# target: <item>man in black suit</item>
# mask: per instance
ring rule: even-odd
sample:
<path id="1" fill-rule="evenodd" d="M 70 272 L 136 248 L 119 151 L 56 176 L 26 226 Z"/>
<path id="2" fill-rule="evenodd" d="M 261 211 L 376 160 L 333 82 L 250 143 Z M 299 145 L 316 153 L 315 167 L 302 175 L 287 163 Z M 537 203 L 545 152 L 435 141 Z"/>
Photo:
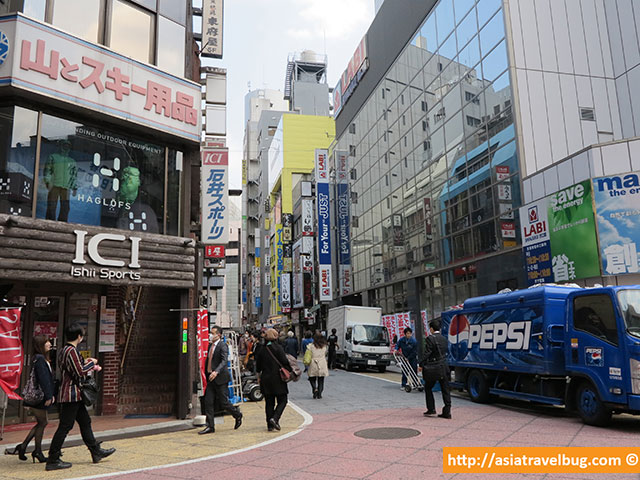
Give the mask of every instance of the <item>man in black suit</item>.
<path id="1" fill-rule="evenodd" d="M 432 365 L 437 364 L 440 370 L 439 378 L 424 378 L 425 382 L 425 391 L 427 411 L 422 414 L 425 416 L 436 415 L 435 402 L 432 389 L 436 382 L 440 384 L 444 406 L 442 413 L 438 416 L 442 418 L 451 419 L 451 402 L 449 381 L 450 373 L 446 358 L 446 354 L 448 347 L 448 343 L 446 339 L 440 332 L 441 324 L 439 319 L 434 319 L 429 322 L 430 334 L 425 341 L 425 347 L 424 356 L 421 362 L 421 366 Z"/>
<path id="2" fill-rule="evenodd" d="M 214 418 L 214 407 L 217 402 L 222 410 L 229 412 L 235 420 L 235 424 L 234 429 L 238 429 L 241 425 L 243 416 L 239 409 L 230 404 L 228 396 L 228 384 L 230 377 L 227 366 L 228 352 L 228 346 L 221 340 L 222 334 L 220 327 L 216 326 L 211 326 L 211 342 L 207 357 L 206 366 L 207 386 L 205 392 L 204 404 L 207 426 L 198 434 L 203 434 L 214 433 L 215 429 Z"/>

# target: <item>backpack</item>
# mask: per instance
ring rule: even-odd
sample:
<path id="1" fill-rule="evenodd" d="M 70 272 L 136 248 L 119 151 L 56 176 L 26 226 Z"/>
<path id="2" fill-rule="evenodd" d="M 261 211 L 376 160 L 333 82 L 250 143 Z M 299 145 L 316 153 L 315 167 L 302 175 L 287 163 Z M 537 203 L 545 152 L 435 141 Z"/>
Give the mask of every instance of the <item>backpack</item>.
<path id="1" fill-rule="evenodd" d="M 291 377 L 292 375 L 292 381 L 296 382 L 297 381 L 301 378 L 302 372 L 301 368 L 299 367 L 298 362 L 296 358 L 289 354 L 286 354 L 286 357 L 292 370 Z"/>

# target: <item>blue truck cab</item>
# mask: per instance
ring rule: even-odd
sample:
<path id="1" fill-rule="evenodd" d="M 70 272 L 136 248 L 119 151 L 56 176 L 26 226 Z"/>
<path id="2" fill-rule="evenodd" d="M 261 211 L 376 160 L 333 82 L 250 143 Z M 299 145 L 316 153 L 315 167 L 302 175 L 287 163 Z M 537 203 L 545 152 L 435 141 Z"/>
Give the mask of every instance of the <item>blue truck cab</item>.
<path id="1" fill-rule="evenodd" d="M 614 412 L 640 414 L 640 286 L 584 288 L 555 285 L 542 285 L 523 290 L 468 299 L 463 308 L 442 313 L 442 332 L 448 339 L 448 361 L 455 374 L 455 386 L 466 389 L 474 402 L 488 402 L 492 396 L 516 398 L 547 404 L 558 405 L 577 411 L 586 424 L 606 425 Z"/>

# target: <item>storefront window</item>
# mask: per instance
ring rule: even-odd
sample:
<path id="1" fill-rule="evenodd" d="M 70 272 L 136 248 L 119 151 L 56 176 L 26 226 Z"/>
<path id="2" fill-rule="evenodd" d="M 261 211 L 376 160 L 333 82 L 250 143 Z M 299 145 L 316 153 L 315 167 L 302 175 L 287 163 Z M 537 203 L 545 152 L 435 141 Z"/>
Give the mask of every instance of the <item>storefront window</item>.
<path id="1" fill-rule="evenodd" d="M 100 21 L 101 14 L 104 8 L 103 0 L 82 0 L 80 9 L 78 0 L 54 0 L 53 5 L 53 9 L 52 24 L 57 27 L 93 43 L 99 43 Z"/>
<path id="2" fill-rule="evenodd" d="M 69 121 L 43 114 L 37 209 L 36 216 L 40 218 L 154 233 L 163 233 L 165 158 L 165 148 L 130 137 L 111 133 L 98 128 Z"/>
<path id="3" fill-rule="evenodd" d="M 153 15 L 139 8 L 120 0 L 113 0 L 111 18 L 109 47 L 122 54 L 147 63 L 153 63 L 152 47 L 153 27 Z"/>
<path id="4" fill-rule="evenodd" d="M 38 113 L 19 107 L 2 107 L 0 111 L 0 130 L 7 133 L 0 136 L 0 213 L 27 216 L 31 216 L 33 192 Z"/>

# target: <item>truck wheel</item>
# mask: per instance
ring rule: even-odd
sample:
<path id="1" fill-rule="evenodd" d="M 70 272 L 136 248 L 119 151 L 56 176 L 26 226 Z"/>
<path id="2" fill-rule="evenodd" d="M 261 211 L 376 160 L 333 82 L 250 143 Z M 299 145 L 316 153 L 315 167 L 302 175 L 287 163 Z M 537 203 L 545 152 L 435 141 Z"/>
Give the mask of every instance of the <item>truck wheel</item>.
<path id="1" fill-rule="evenodd" d="M 485 376 L 480 370 L 473 370 L 469 375 L 467 381 L 467 390 L 472 401 L 478 403 L 486 403 L 490 400 L 489 386 Z"/>
<path id="2" fill-rule="evenodd" d="M 256 386 L 251 389 L 248 395 L 249 399 L 254 402 L 257 402 L 261 401 L 264 397 L 260 387 L 256 385 Z"/>
<path id="3" fill-rule="evenodd" d="M 576 397 L 576 406 L 579 414 L 585 424 L 597 426 L 605 426 L 609 421 L 611 417 L 611 411 L 605 407 L 601 400 L 597 390 L 591 382 L 583 382 L 577 390 Z"/>
<path id="4" fill-rule="evenodd" d="M 386 371 L 386 366 L 378 366 L 378 372 L 381 373 L 385 373 Z"/>
<path id="5" fill-rule="evenodd" d="M 346 355 L 344 363 L 344 367 L 346 371 L 351 371 L 353 370 L 353 366 L 351 361 L 349 357 L 347 356 Z"/>

